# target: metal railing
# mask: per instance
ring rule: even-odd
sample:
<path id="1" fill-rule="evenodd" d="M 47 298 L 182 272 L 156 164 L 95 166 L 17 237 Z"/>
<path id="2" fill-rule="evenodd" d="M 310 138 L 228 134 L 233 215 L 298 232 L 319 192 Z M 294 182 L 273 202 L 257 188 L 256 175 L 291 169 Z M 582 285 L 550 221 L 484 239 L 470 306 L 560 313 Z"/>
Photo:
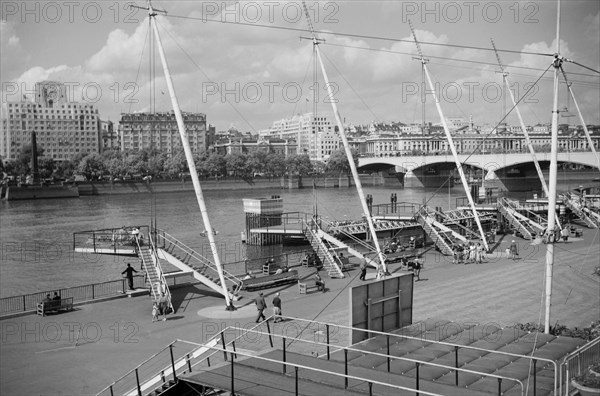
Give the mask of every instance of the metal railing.
<path id="1" fill-rule="evenodd" d="M 142 235 L 142 230 L 145 230 L 145 234 L 149 235 L 149 226 L 134 226 L 126 227 L 124 226 L 120 228 L 114 228 L 75 232 L 73 234 L 73 250 L 80 248 L 85 248 L 90 249 L 94 253 L 105 253 L 122 254 L 126 250 L 129 254 L 136 255 L 135 250 L 137 244 L 135 236 L 132 232 L 136 227 Z"/>
<path id="2" fill-rule="evenodd" d="M 592 365 L 600 362 L 600 337 L 597 337 L 565 357 L 560 365 L 560 395 L 569 395 L 569 388 L 570 382 L 573 378 L 584 374 L 584 370 L 586 370 Z M 563 394 L 563 385 L 565 390 Z"/>
<path id="3" fill-rule="evenodd" d="M 142 259 L 144 262 L 144 266 L 152 265 L 158 277 L 159 285 L 150 285 L 152 293 L 155 297 L 156 302 L 160 296 L 160 292 L 164 292 L 167 298 L 168 303 L 172 311 L 174 311 L 171 298 L 171 293 L 167 285 L 167 281 L 164 275 L 164 273 L 160 264 L 160 260 L 151 234 L 149 234 L 150 252 L 152 259 L 152 263 L 147 263 Z M 139 242 L 141 242 L 137 239 L 138 249 L 142 249 Z M 148 271 L 147 269 L 148 277 L 149 275 Z M 156 286 L 158 290 L 154 288 Z"/>
<path id="4" fill-rule="evenodd" d="M 10 297 L 0 298 L 0 316 L 10 314 L 21 312 L 34 311 L 38 303 L 42 302 L 48 293 L 52 295 L 55 291 L 63 298 L 73 297 L 74 303 L 104 298 L 121 294 L 123 294 L 128 287 L 126 278 L 116 280 L 66 288 L 58 288 L 52 290 Z M 145 283 L 145 279 L 144 275 L 134 276 L 134 287 L 143 287 Z"/>
<path id="5" fill-rule="evenodd" d="M 215 264 L 210 260 L 198 253 L 193 249 L 164 231 L 159 229 L 155 230 L 156 244 L 159 245 L 161 241 L 164 248 L 168 253 L 173 254 L 174 249 L 178 249 L 184 256 L 180 258 L 183 263 L 192 267 L 188 261 L 192 259 L 199 263 L 201 267 L 195 271 L 201 272 L 208 268 L 214 275 L 218 277 L 218 272 Z M 243 285 L 242 280 L 229 272 L 223 267 L 223 274 L 226 283 L 229 282 L 233 284 L 232 292 L 235 294 L 240 290 Z M 221 287 L 227 288 L 227 285 L 221 285 Z M 169 245 L 167 247 L 166 241 Z"/>

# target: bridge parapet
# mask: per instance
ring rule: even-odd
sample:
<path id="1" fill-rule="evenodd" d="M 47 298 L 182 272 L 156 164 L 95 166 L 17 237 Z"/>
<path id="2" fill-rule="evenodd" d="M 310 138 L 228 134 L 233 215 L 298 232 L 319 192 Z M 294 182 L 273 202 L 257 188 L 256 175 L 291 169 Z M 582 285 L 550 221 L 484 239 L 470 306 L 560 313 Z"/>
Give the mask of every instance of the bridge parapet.
<path id="1" fill-rule="evenodd" d="M 440 155 L 424 155 L 412 156 L 408 155 L 384 157 L 365 157 L 359 158 L 359 168 L 381 164 L 382 165 L 395 166 L 397 172 L 407 173 L 424 166 L 446 163 L 454 163 L 454 158 L 449 154 L 444 154 Z M 493 171 L 522 164 L 533 163 L 532 156 L 528 153 L 503 153 L 499 154 L 459 154 L 459 159 L 461 163 L 489 171 Z M 562 152 L 558 154 L 558 161 L 584 165 L 593 167 L 597 167 L 597 160 L 592 152 Z M 550 153 L 543 152 L 535 154 L 538 161 L 550 161 Z"/>

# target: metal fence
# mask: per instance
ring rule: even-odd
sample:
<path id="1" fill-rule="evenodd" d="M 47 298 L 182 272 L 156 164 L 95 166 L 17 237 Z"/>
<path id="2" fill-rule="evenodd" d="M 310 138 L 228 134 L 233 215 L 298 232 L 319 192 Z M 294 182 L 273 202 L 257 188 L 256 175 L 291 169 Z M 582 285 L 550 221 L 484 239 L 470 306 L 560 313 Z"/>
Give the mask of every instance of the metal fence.
<path id="1" fill-rule="evenodd" d="M 24 295 L 8 297 L 0 299 L 0 316 L 22 312 L 32 311 L 36 309 L 38 303 L 42 302 L 47 294 L 53 295 L 56 291 L 62 298 L 72 297 L 74 303 L 88 301 L 121 295 L 128 289 L 127 278 L 122 279 L 67 288 L 57 289 Z M 181 284 L 188 284 L 196 281 L 190 274 L 184 274 L 177 276 L 171 276 L 167 278 L 167 285 L 174 286 Z M 141 288 L 145 287 L 145 275 L 134 276 L 134 288 Z"/>
<path id="2" fill-rule="evenodd" d="M 584 374 L 587 369 L 592 365 L 600 362 L 600 337 L 597 337 L 577 350 L 565 357 L 560 367 L 560 395 L 570 395 L 570 390 L 569 389 L 571 380 L 576 377 Z"/>

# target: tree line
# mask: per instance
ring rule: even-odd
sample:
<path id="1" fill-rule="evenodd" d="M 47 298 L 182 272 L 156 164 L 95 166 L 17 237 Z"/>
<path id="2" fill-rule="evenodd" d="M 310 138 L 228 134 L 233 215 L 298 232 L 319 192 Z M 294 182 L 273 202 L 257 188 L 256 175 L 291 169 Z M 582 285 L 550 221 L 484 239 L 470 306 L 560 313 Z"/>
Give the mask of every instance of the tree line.
<path id="1" fill-rule="evenodd" d="M 171 155 L 156 149 L 147 149 L 136 151 L 107 150 L 102 153 L 79 153 L 70 160 L 56 161 L 44 155 L 44 148 L 38 148 L 38 170 L 40 179 L 69 179 L 79 174 L 89 180 L 102 178 L 123 179 L 146 177 L 174 179 L 184 177 L 189 171 L 183 150 Z M 278 153 L 268 153 L 261 151 L 254 151 L 247 153 L 234 153 L 225 155 L 215 152 L 194 153 L 194 162 L 198 175 L 203 178 L 218 177 L 232 177 L 246 179 L 265 176 L 276 177 L 287 175 L 315 175 L 333 173 L 348 173 L 350 168 L 344 150 L 339 150 L 332 153 L 327 164 L 317 161 L 311 161 L 307 154 L 294 154 L 286 156 Z M 32 174 L 31 162 L 32 154 L 31 145 L 26 145 L 21 148 L 17 157 L 1 165 L 0 171 L 12 176 L 26 176 Z M 353 153 L 355 163 L 358 163 L 357 154 Z"/>

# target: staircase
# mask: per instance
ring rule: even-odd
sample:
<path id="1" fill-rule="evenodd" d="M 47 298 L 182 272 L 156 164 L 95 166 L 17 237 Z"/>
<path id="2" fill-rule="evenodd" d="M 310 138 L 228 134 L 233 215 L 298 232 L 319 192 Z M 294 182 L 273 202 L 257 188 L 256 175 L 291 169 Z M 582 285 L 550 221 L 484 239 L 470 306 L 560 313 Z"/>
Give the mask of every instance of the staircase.
<path id="1" fill-rule="evenodd" d="M 579 201 L 574 198 L 570 193 L 565 193 L 560 195 L 560 197 L 563 201 L 567 208 L 569 208 L 574 214 L 590 228 L 598 228 L 598 224 L 589 216 L 585 213 L 583 208 L 581 206 Z"/>
<path id="2" fill-rule="evenodd" d="M 168 305 L 172 311 L 174 311 L 171 299 L 171 294 L 169 289 L 160 264 L 160 260 L 157 255 L 153 239 L 149 236 L 150 245 L 144 245 L 140 244 L 140 239 L 136 239 L 137 249 L 138 255 L 142 261 L 142 265 L 146 273 L 146 278 L 151 290 L 151 295 L 154 301 L 157 302 L 161 296 L 161 292 L 164 292 L 167 299 Z"/>
<path id="3" fill-rule="evenodd" d="M 218 293 L 223 294 L 227 292 L 232 301 L 240 299 L 239 292 L 243 284 L 241 279 L 235 276 L 222 268 L 223 275 L 226 285 L 222 286 L 217 268 L 214 263 L 183 243 L 164 231 L 157 230 L 157 244 L 159 257 L 163 258 L 181 270 L 191 272 L 194 278 Z"/>
<path id="4" fill-rule="evenodd" d="M 321 238 L 326 240 L 333 245 L 337 246 L 339 248 L 343 248 L 347 250 L 349 254 L 361 260 L 366 260 L 367 264 L 373 266 L 374 268 L 378 268 L 378 262 L 370 258 L 366 258 L 364 254 L 353 248 L 342 241 L 320 229 L 319 228 L 317 235 Z M 359 240 L 362 246 L 366 247 L 369 252 L 373 252 L 374 251 L 373 247 Z"/>
<path id="5" fill-rule="evenodd" d="M 427 208 L 423 208 L 416 214 L 418 222 L 426 233 L 434 243 L 441 253 L 452 257 L 453 253 L 451 237 L 446 231 L 439 231 L 434 225 L 435 220 L 430 216 L 426 209 Z"/>
<path id="6" fill-rule="evenodd" d="M 303 232 L 312 247 L 314 251 L 321 260 L 328 274 L 332 278 L 344 278 L 344 274 L 326 245 L 318 235 L 319 227 L 315 222 L 311 222 L 311 226 L 304 220 L 303 227 Z M 315 227 L 315 231 L 310 227 Z"/>
<path id="7" fill-rule="evenodd" d="M 522 236 L 524 239 L 529 240 L 533 239 L 536 233 L 529 227 L 528 222 L 522 220 L 521 218 L 524 216 L 518 216 L 518 212 L 511 205 L 510 201 L 505 198 L 503 198 L 498 201 L 498 210 L 502 215 L 508 222 L 510 227 L 514 227 Z"/>

